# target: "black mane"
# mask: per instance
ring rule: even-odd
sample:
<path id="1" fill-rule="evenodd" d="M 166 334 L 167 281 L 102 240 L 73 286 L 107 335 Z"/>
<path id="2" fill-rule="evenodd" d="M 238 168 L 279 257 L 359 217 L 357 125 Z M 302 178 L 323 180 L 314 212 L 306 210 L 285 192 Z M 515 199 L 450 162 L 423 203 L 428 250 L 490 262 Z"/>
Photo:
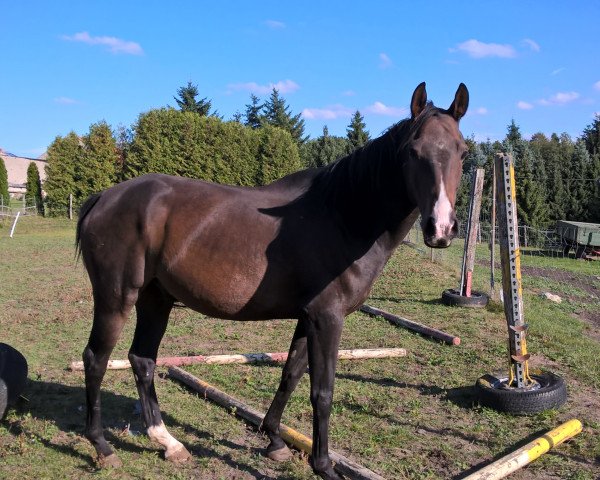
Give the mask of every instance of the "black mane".
<path id="1" fill-rule="evenodd" d="M 352 203 L 358 198 L 381 197 L 391 169 L 395 172 L 400 171 L 406 157 L 405 146 L 413 140 L 426 120 L 433 116 L 448 113 L 429 102 L 421 113 L 416 119 L 407 118 L 390 127 L 378 138 L 371 140 L 348 155 L 335 161 L 328 165 L 321 168 L 314 181 L 313 186 L 309 191 L 317 190 L 324 195 L 326 203 L 343 201 Z"/>

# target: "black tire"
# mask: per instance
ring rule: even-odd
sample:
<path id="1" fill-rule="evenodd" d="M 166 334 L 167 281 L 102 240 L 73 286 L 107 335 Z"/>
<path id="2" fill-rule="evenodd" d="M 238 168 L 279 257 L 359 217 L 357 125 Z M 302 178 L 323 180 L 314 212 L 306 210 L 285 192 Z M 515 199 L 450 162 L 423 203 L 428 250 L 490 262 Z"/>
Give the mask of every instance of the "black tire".
<path id="1" fill-rule="evenodd" d="M 21 353 L 12 347 L 4 343 L 0 343 L 0 418 L 3 418 L 7 408 L 12 405 L 17 401 L 25 386 L 27 380 L 28 368 L 26 359 Z"/>
<path id="2" fill-rule="evenodd" d="M 448 289 L 442 292 L 442 301 L 445 305 L 475 308 L 483 308 L 489 303 L 489 297 L 482 292 L 472 291 L 470 297 L 462 296 L 456 289 Z"/>
<path id="3" fill-rule="evenodd" d="M 515 415 L 532 415 L 543 411 L 560 407 L 567 401 L 567 395 L 566 384 L 562 378 L 550 372 L 529 375 L 537 384 L 537 388 L 519 389 L 506 387 L 507 378 L 496 377 L 491 375 L 486 375 L 478 379 L 476 386 L 477 395 L 481 405 L 503 412 Z"/>

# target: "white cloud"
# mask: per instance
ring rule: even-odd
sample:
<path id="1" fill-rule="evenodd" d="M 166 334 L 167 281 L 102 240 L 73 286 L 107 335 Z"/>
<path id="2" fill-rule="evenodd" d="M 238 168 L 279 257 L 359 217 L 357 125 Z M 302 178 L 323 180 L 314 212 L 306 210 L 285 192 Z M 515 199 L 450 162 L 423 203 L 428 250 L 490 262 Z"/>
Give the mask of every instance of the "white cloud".
<path id="1" fill-rule="evenodd" d="M 269 28 L 274 29 L 284 29 L 286 26 L 287 25 L 283 22 L 275 20 L 267 20 L 264 22 Z"/>
<path id="2" fill-rule="evenodd" d="M 541 48 L 540 47 L 538 43 L 531 39 L 527 38 L 522 40 L 522 43 L 528 47 L 533 51 L 535 52 L 539 52 Z"/>
<path id="3" fill-rule="evenodd" d="M 58 98 L 54 98 L 54 102 L 58 104 L 66 105 L 70 105 L 78 103 L 76 100 L 68 97 L 56 97 Z"/>
<path id="4" fill-rule="evenodd" d="M 600 91 L 600 81 L 596 81 L 598 82 L 594 83 L 593 88 L 596 90 Z"/>
<path id="5" fill-rule="evenodd" d="M 387 106 L 381 102 L 377 101 L 364 109 L 365 113 L 375 114 L 376 115 L 394 116 L 396 117 L 403 116 L 409 111 L 405 108 Z"/>
<path id="6" fill-rule="evenodd" d="M 341 93 L 342 97 L 343 96 L 351 97 L 356 95 L 356 92 L 352 90 L 346 90 Z"/>
<path id="7" fill-rule="evenodd" d="M 479 107 L 479 108 L 474 109 L 472 113 L 476 115 L 487 115 L 488 111 L 487 108 L 483 107 Z"/>
<path id="8" fill-rule="evenodd" d="M 116 54 L 119 53 L 135 55 L 142 55 L 143 51 L 141 47 L 138 43 L 121 39 L 115 37 L 103 36 L 91 36 L 86 31 L 77 33 L 72 36 L 62 35 L 63 40 L 85 43 L 91 45 L 100 45 L 108 47 L 109 51 Z"/>
<path id="9" fill-rule="evenodd" d="M 292 80 L 287 79 L 276 83 L 270 83 L 265 85 L 261 85 L 255 82 L 237 83 L 228 85 L 228 92 L 231 93 L 235 91 L 246 91 L 258 94 L 265 94 L 269 93 L 274 89 L 283 94 L 292 93 L 299 89 L 301 87 Z"/>
<path id="10" fill-rule="evenodd" d="M 576 100 L 580 97 L 580 94 L 572 91 L 573 92 L 559 92 L 547 98 L 539 100 L 539 104 L 546 106 L 557 105 L 564 105 L 572 102 Z"/>
<path id="11" fill-rule="evenodd" d="M 560 73 L 566 69 L 563 67 L 559 67 L 561 68 L 556 69 L 551 72 L 551 76 L 554 76 Z"/>
<path id="12" fill-rule="evenodd" d="M 522 110 L 530 110 L 534 108 L 534 106 L 530 103 L 524 101 L 520 101 L 518 102 L 517 103 L 517 107 Z"/>
<path id="13" fill-rule="evenodd" d="M 385 53 L 380 53 L 379 56 L 380 64 L 379 62 L 379 67 L 383 69 L 389 68 L 389 67 L 393 66 L 393 63 L 389 56 Z"/>
<path id="14" fill-rule="evenodd" d="M 480 59 L 478 58 L 491 57 L 512 58 L 516 57 L 516 51 L 511 45 L 505 44 L 487 43 L 481 42 L 475 39 L 471 39 L 459 44 L 458 44 L 456 48 L 450 49 L 451 52 L 461 51 L 467 53 L 470 57 Z"/>
<path id="15" fill-rule="evenodd" d="M 307 119 L 322 119 L 331 120 L 339 118 L 348 117 L 352 115 L 353 111 L 345 106 L 338 104 L 330 106 L 321 109 L 319 108 L 307 108 L 302 111 L 302 116 Z"/>

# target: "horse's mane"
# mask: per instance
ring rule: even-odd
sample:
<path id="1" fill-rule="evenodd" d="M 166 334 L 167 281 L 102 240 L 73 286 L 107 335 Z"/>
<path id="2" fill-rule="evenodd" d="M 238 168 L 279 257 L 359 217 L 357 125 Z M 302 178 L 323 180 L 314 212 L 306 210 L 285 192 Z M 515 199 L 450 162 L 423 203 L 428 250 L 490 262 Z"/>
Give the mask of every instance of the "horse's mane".
<path id="1" fill-rule="evenodd" d="M 418 133 L 422 125 L 431 117 L 446 112 L 428 102 L 424 109 L 415 119 L 407 118 L 390 127 L 379 137 L 370 141 L 347 156 L 339 159 L 326 166 L 321 168 L 314 180 L 312 190 L 318 190 L 325 195 L 326 200 L 341 200 L 347 197 L 355 196 L 359 190 L 366 195 L 378 195 L 382 188 L 382 183 L 385 179 L 388 164 L 392 162 L 404 162 L 405 157 L 404 152 L 406 145 L 412 141 Z"/>

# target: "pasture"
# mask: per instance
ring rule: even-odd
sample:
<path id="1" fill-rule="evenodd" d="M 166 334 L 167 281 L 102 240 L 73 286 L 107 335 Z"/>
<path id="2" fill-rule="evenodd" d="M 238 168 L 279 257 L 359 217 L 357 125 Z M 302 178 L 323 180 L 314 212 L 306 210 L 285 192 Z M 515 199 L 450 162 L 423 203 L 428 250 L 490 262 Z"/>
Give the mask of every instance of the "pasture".
<path id="1" fill-rule="evenodd" d="M 572 417 L 582 420 L 585 431 L 515 474 L 511 479 L 597 479 L 600 475 L 600 269 L 599 263 L 523 256 L 525 317 L 530 326 L 528 342 L 534 367 L 552 370 L 566 379 L 570 398 L 563 408 L 528 417 L 512 417 L 478 406 L 472 387 L 479 375 L 506 370 L 506 325 L 501 305 L 494 301 L 484 310 L 449 308 L 440 304 L 441 291 L 457 286 L 462 244 L 457 242 L 433 262 L 412 248 L 400 247 L 373 288 L 368 303 L 461 337 L 461 346 L 444 345 L 359 312 L 347 317 L 340 348 L 404 347 L 408 357 L 338 362 L 330 436 L 331 448 L 389 479 L 451 479 L 501 456 Z M 155 383 L 167 427 L 194 455 L 193 461 L 178 466 L 165 461 L 143 432 L 132 371 L 108 371 L 103 384 L 103 413 L 108 440 L 117 448 L 125 466 L 119 470 L 98 470 L 92 459 L 95 450 L 82 435 L 85 418 L 83 374 L 65 370 L 71 360 L 79 360 L 89 334 L 92 308 L 91 289 L 83 266 L 74 259 L 74 221 L 25 217 L 19 222 L 14 239 L 8 238 L 7 226 L 0 227 L 0 340 L 20 350 L 29 361 L 29 382 L 17 407 L 0 423 L 0 478 L 92 478 L 313 479 L 306 456 L 295 451 L 293 460 L 278 464 L 260 455 L 268 440 L 232 414 L 204 400 L 159 372 Z M 184 308 L 176 308 L 159 351 L 161 356 L 287 351 L 294 327 L 293 321 L 235 322 L 210 319 Z M 264 412 L 268 408 L 278 384 L 281 366 L 199 365 L 185 369 Z M 306 434 L 311 434 L 311 412 L 306 374 L 285 410 L 282 422 Z M 487 290 L 486 247 L 481 245 L 475 275 L 475 288 Z M 126 358 L 135 325 L 130 319 L 111 358 Z M 563 296 L 562 304 L 551 303 L 537 295 L 544 290 Z"/>

